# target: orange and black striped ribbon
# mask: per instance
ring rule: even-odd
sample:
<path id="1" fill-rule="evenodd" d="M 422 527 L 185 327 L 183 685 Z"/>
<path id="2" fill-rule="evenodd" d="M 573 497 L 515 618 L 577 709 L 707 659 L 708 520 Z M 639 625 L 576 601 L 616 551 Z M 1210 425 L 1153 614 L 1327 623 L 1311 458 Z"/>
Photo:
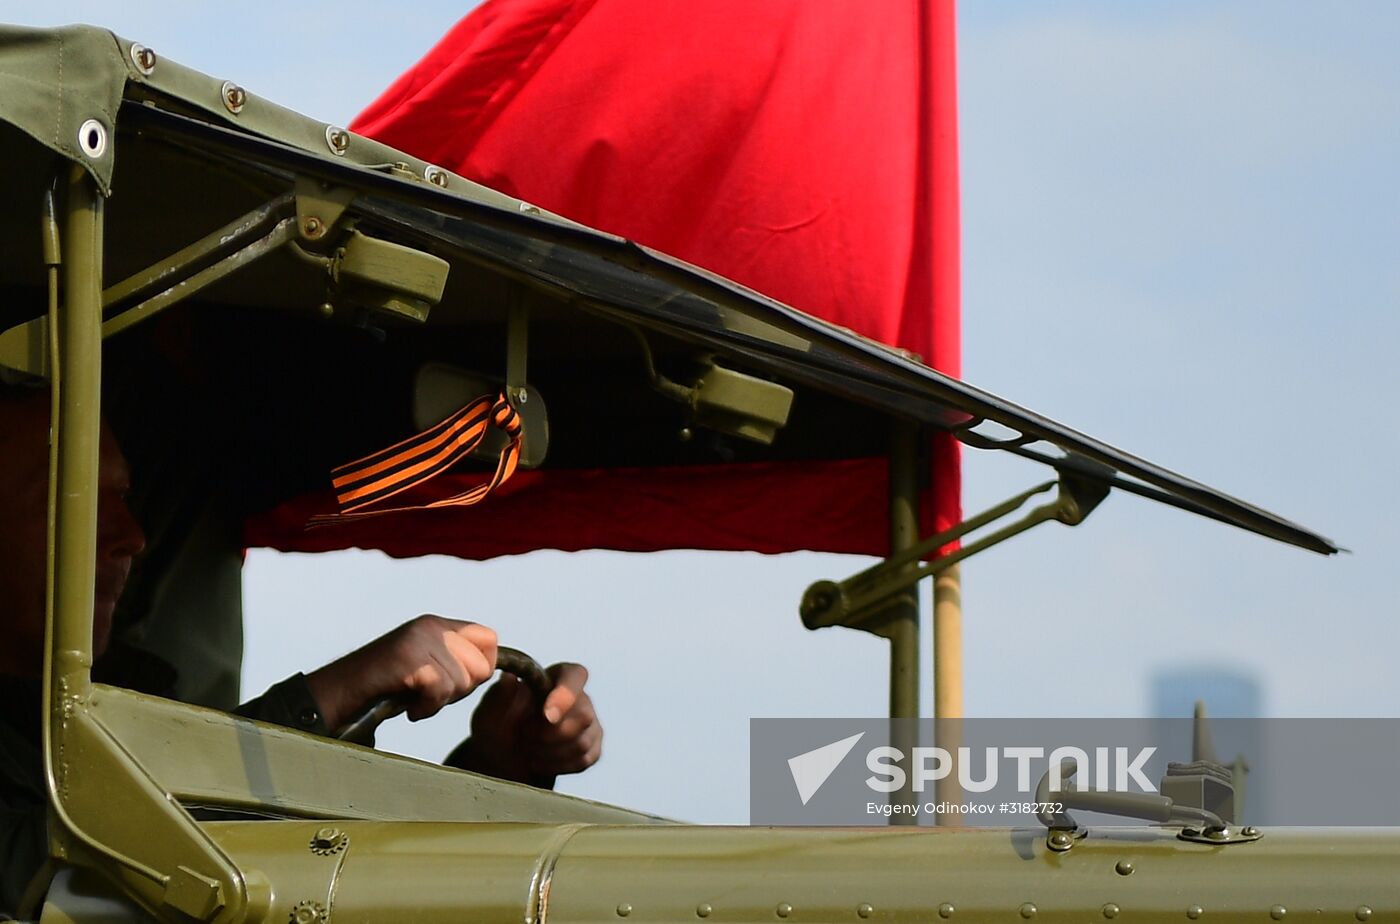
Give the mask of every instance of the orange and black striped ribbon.
<path id="1" fill-rule="evenodd" d="M 468 506 L 479 502 L 514 473 L 519 462 L 522 425 L 518 414 L 505 397 L 489 395 L 478 398 L 434 426 L 395 445 L 334 469 L 331 478 L 340 512 L 312 517 L 308 526 L 327 525 L 403 511 L 452 506 Z M 424 504 L 405 507 L 378 506 L 398 493 L 426 482 L 444 472 L 475 450 L 493 425 L 510 438 L 499 456 L 493 477 L 463 493 Z"/>

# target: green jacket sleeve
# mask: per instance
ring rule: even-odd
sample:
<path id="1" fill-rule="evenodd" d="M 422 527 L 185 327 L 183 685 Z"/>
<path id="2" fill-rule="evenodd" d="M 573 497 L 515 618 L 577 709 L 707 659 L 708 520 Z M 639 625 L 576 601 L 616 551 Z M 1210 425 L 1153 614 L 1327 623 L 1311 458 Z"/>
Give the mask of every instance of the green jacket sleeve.
<path id="1" fill-rule="evenodd" d="M 323 736 L 330 734 L 303 674 L 298 673 L 271 687 L 262 695 L 239 706 L 234 713 L 247 718 L 267 722 Z"/>

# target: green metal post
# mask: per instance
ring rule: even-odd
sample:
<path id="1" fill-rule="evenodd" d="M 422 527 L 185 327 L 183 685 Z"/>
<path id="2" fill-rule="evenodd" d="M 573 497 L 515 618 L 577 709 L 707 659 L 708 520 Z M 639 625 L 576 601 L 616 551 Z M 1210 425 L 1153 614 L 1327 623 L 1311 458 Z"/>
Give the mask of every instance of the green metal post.
<path id="1" fill-rule="evenodd" d="M 51 427 L 44 741 L 50 816 L 50 848 L 54 855 L 78 866 L 97 867 L 162 919 L 217 921 L 241 924 L 251 896 L 270 896 L 263 878 L 245 877 L 172 798 L 155 784 L 124 750 L 102 732 L 92 715 L 93 624 L 97 554 L 102 330 L 103 199 L 85 170 L 74 167 L 62 187 L 60 254 L 45 254 L 49 264 L 53 402 Z M 46 220 L 46 251 L 51 249 L 52 228 L 60 222 Z M 62 305 L 52 292 L 62 278 Z M 81 772 L 69 779 L 71 767 Z"/>
<path id="2" fill-rule="evenodd" d="M 890 699 L 891 743 L 908 757 L 918 743 L 917 724 L 920 694 L 919 675 L 919 602 L 916 585 L 902 594 L 895 604 L 887 631 L 890 642 Z M 917 544 L 920 539 L 918 510 L 919 492 L 919 427 L 914 423 L 896 422 L 892 434 L 890 460 L 890 553 L 894 555 Z M 905 760 L 906 786 L 891 798 L 896 803 L 909 804 L 915 801 L 912 785 L 912 764 Z M 890 817 L 893 824 L 913 824 L 918 821 L 916 815 L 895 813 Z"/>
<path id="3" fill-rule="evenodd" d="M 92 660 L 97 528 L 97 499 L 100 430 L 101 334 L 102 200 L 87 171 L 74 167 L 63 190 L 62 240 L 63 305 L 50 320 L 58 356 L 52 366 L 53 411 L 50 457 L 50 562 L 47 596 L 47 649 L 45 667 L 48 724 L 45 737 L 52 769 L 56 737 L 61 737 L 65 703 L 87 698 Z M 51 310 L 58 308 L 51 298 Z"/>

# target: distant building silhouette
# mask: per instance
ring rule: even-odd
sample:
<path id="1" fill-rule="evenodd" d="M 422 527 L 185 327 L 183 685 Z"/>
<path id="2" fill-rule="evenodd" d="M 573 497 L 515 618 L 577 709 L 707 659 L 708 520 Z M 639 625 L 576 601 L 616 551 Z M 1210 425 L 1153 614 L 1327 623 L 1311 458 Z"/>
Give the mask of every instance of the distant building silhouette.
<path id="1" fill-rule="evenodd" d="M 1151 698 L 1153 717 L 1188 721 L 1193 715 L 1196 701 L 1204 701 L 1219 761 L 1227 765 L 1242 754 L 1250 768 L 1243 790 L 1243 814 L 1239 821 L 1265 825 L 1274 823 L 1267 760 L 1267 722 L 1254 721 L 1262 718 L 1265 710 L 1262 688 L 1257 677 L 1236 667 L 1208 666 L 1174 667 L 1158 670 L 1151 679 Z M 1188 753 L 1171 759 L 1181 761 L 1190 759 Z"/>
<path id="2" fill-rule="evenodd" d="M 1261 685 L 1254 675 L 1223 666 L 1177 667 L 1159 671 L 1152 678 L 1152 708 L 1154 717 L 1171 718 L 1191 718 L 1196 701 L 1204 700 L 1209 716 L 1220 718 L 1260 718 L 1263 713 Z"/>

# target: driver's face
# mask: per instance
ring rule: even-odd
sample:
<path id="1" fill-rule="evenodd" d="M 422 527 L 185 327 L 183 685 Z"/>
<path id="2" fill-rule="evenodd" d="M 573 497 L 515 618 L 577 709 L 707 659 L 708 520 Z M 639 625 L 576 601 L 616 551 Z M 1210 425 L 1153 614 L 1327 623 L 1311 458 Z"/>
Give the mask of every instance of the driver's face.
<path id="1" fill-rule="evenodd" d="M 45 596 L 49 404 L 47 391 L 18 397 L 0 396 L 0 674 L 34 676 L 41 671 L 45 622 Z M 98 656 L 107 648 L 115 606 L 124 588 L 134 556 L 144 548 L 145 538 L 124 500 L 130 484 L 127 464 L 109 428 L 103 423 L 99 455 L 98 522 L 93 651 Z"/>

